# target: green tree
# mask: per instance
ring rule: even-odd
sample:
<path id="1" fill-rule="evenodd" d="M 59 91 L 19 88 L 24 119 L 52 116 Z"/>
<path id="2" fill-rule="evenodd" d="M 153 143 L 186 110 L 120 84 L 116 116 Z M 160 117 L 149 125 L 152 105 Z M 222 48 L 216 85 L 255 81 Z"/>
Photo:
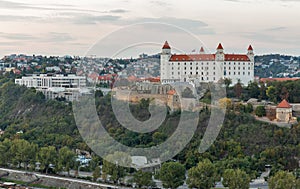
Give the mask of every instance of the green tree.
<path id="1" fill-rule="evenodd" d="M 152 173 L 148 172 L 144 172 L 141 170 L 138 171 L 134 173 L 132 181 L 136 183 L 138 188 L 149 187 L 154 187 L 155 185 L 154 181 L 152 179 Z"/>
<path id="2" fill-rule="evenodd" d="M 255 111 L 255 114 L 259 117 L 261 117 L 266 116 L 266 111 L 264 106 L 258 106 Z"/>
<path id="3" fill-rule="evenodd" d="M 182 97 L 185 98 L 195 98 L 195 97 L 192 90 L 188 87 L 186 87 L 182 93 Z"/>
<path id="4" fill-rule="evenodd" d="M 101 170 L 99 166 L 98 166 L 94 169 L 93 174 L 93 181 L 97 181 L 97 180 L 101 175 Z"/>
<path id="5" fill-rule="evenodd" d="M 64 147 L 60 149 L 58 154 L 57 169 L 57 170 L 62 171 L 60 170 L 67 171 L 68 173 L 69 176 L 70 169 L 74 167 L 75 163 L 75 153 L 67 147 Z"/>
<path id="6" fill-rule="evenodd" d="M 197 166 L 191 168 L 188 172 L 188 176 L 187 183 L 190 189 L 191 188 L 209 189 L 214 186 L 216 181 L 217 181 L 217 174 L 216 169 L 212 162 L 210 160 L 206 159 L 203 161 L 198 163 Z"/>
<path id="7" fill-rule="evenodd" d="M 37 159 L 40 163 L 41 164 L 41 168 L 45 170 L 46 174 L 48 173 L 50 167 L 50 163 L 51 164 L 55 165 L 57 161 L 57 152 L 54 146 L 51 146 L 47 147 L 42 147 L 39 151 L 37 155 Z"/>
<path id="8" fill-rule="evenodd" d="M 225 78 L 224 81 L 224 83 L 226 87 L 227 90 L 232 83 L 232 80 L 229 78 Z"/>
<path id="9" fill-rule="evenodd" d="M 12 145 L 10 149 L 10 154 L 12 155 L 12 159 L 13 163 L 17 164 L 18 168 L 23 162 L 25 170 L 27 170 L 28 164 L 31 163 L 29 162 L 34 163 L 35 157 L 36 151 L 37 153 L 37 148 L 38 148 L 36 144 L 30 143 L 28 141 L 21 139 L 17 139 L 12 141 Z"/>
<path id="10" fill-rule="evenodd" d="M 285 171 L 279 171 L 272 177 L 268 180 L 269 186 L 270 189 L 296 189 L 297 187 L 298 182 L 293 174 Z"/>
<path id="11" fill-rule="evenodd" d="M 236 170 L 232 169 L 226 169 L 223 174 L 223 182 L 222 182 L 224 186 L 229 188 L 230 189 L 247 189 L 249 188 L 249 184 L 251 180 L 247 173 L 239 169 Z"/>
<path id="12" fill-rule="evenodd" d="M 243 90 L 242 84 L 240 80 L 238 80 L 238 81 L 234 86 L 234 91 L 235 95 L 237 98 L 241 98 L 241 97 Z"/>
<path id="13" fill-rule="evenodd" d="M 164 188 L 170 188 L 174 189 L 179 187 L 179 186 L 183 185 L 185 178 L 185 166 L 177 162 L 167 162 L 162 165 L 159 175 L 159 177 L 162 182 Z"/>
<path id="14" fill-rule="evenodd" d="M 102 166 L 103 175 L 102 175 L 105 179 L 108 175 L 112 176 L 109 178 L 116 183 L 120 182 L 118 181 L 125 176 L 127 171 L 127 168 L 126 168 L 121 165 L 130 165 L 131 163 L 131 159 L 129 155 L 123 152 L 116 152 L 113 154 L 111 154 L 106 157 L 103 162 L 103 168 Z"/>
<path id="15" fill-rule="evenodd" d="M 12 143 L 9 139 L 5 139 L 4 141 L 0 143 L 0 165 L 6 166 L 7 164 L 11 162 L 11 157 L 13 157 L 13 154 L 12 156 L 10 148 L 12 144 L 10 143 Z"/>
<path id="16" fill-rule="evenodd" d="M 275 103 L 277 103 L 277 99 L 276 88 L 273 86 L 269 86 L 266 91 L 266 95 L 268 96 L 269 100 Z"/>

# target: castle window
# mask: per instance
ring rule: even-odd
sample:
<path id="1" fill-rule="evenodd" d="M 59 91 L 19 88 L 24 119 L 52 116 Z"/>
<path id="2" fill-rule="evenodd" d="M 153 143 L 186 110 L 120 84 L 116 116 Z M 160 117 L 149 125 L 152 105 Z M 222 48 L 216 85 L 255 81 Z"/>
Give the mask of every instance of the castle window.
<path id="1" fill-rule="evenodd" d="M 192 65 L 192 62 L 189 64 Z"/>
<path id="2" fill-rule="evenodd" d="M 243 75 L 245 75 L 245 72 L 243 72 Z"/>
<path id="3" fill-rule="evenodd" d="M 214 75 L 216 75 L 214 71 L 213 74 Z"/>
<path id="4" fill-rule="evenodd" d="M 248 72 L 248 75 L 250 75 L 250 72 Z"/>
<path id="5" fill-rule="evenodd" d="M 191 71 L 190 74 L 191 75 L 193 75 Z"/>
<path id="6" fill-rule="evenodd" d="M 213 70 L 215 70 L 215 67 L 213 67 Z"/>
<path id="7" fill-rule="evenodd" d="M 184 70 L 186 70 L 186 67 L 184 67 Z"/>
<path id="8" fill-rule="evenodd" d="M 180 72 L 178 72 L 178 75 L 180 75 Z"/>
<path id="9" fill-rule="evenodd" d="M 196 72 L 196 75 L 198 75 L 198 72 Z"/>
<path id="10" fill-rule="evenodd" d="M 186 65 L 186 63 L 183 64 Z"/>
<path id="11" fill-rule="evenodd" d="M 238 75 L 240 75 L 240 72 L 238 72 Z"/>
<path id="12" fill-rule="evenodd" d="M 178 67 L 180 64 L 181 63 L 178 63 Z"/>
<path id="13" fill-rule="evenodd" d="M 214 76 L 213 78 L 214 82 L 216 79 Z"/>
<path id="14" fill-rule="evenodd" d="M 196 67 L 196 70 L 198 70 L 198 67 Z"/>
<path id="15" fill-rule="evenodd" d="M 190 67 L 190 70 L 192 70 L 192 67 Z"/>
<path id="16" fill-rule="evenodd" d="M 224 76 L 226 76 L 226 71 L 224 71 Z"/>

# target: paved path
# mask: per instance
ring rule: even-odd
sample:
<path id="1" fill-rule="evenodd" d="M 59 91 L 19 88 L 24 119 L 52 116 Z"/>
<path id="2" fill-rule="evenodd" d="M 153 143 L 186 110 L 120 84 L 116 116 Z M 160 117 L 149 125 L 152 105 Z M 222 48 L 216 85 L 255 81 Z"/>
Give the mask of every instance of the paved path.
<path id="1" fill-rule="evenodd" d="M 39 178 L 46 178 L 60 180 L 65 181 L 78 183 L 90 185 L 102 187 L 107 188 L 124 188 L 122 187 L 121 187 L 105 184 L 96 183 L 88 181 L 78 179 L 68 178 L 56 176 L 52 176 L 38 173 L 34 172 L 29 172 L 17 170 L 2 168 L 0 168 L 1 171 L 9 172 L 10 173 L 27 174 L 33 174 Z"/>

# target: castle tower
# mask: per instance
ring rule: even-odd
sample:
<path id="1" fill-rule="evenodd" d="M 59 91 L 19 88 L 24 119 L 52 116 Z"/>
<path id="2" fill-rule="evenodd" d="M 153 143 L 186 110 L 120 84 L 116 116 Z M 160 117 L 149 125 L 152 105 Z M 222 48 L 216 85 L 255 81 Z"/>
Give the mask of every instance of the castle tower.
<path id="1" fill-rule="evenodd" d="M 205 54 L 205 51 L 203 47 L 202 46 L 199 53 L 201 54 Z"/>
<path id="2" fill-rule="evenodd" d="M 215 59 L 217 60 L 215 61 L 224 61 L 225 60 L 224 49 L 221 43 L 220 42 L 217 48 L 217 51 Z"/>
<path id="3" fill-rule="evenodd" d="M 253 61 L 254 63 L 254 54 L 253 49 L 251 45 L 249 45 L 248 50 L 247 56 L 248 54 L 248 56 L 252 63 Z"/>
<path id="4" fill-rule="evenodd" d="M 169 70 L 169 66 L 168 64 L 171 57 L 171 48 L 167 41 L 166 41 L 163 46 L 162 48 L 161 59 L 160 57 L 161 63 L 160 61 L 161 73 L 161 82 L 163 83 L 167 83 L 167 79 L 171 78 L 170 77 L 169 74 L 170 76 Z"/>

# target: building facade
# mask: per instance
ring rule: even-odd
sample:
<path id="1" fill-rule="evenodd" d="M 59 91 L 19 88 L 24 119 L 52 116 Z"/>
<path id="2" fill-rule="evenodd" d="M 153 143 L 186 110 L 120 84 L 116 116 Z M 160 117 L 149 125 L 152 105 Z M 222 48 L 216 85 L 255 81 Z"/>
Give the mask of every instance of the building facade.
<path id="1" fill-rule="evenodd" d="M 249 82 L 254 80 L 254 56 L 253 49 L 251 45 L 249 46 L 247 54 L 225 54 L 223 48 L 221 44 L 218 45 L 216 54 L 209 54 L 205 53 L 203 47 L 198 54 L 171 54 L 171 48 L 167 41 L 166 41 L 162 49 L 161 58 L 161 81 L 163 84 L 177 82 L 188 82 L 192 83 L 211 82 L 217 82 L 221 79 L 225 79 L 226 78 L 231 79 L 233 85 L 239 81 L 244 85 L 248 85 Z"/>
<path id="2" fill-rule="evenodd" d="M 276 118 L 278 122 L 285 122 L 287 123 L 293 120 L 292 110 L 292 106 L 284 99 L 276 108 Z"/>
<path id="3" fill-rule="evenodd" d="M 38 75 L 27 76 L 20 78 L 22 79 L 15 79 L 15 83 L 19 85 L 23 85 L 30 88 L 31 87 L 35 88 L 37 91 L 41 91 L 45 95 L 47 99 L 64 98 L 69 101 L 79 100 L 78 99 L 83 93 L 87 93 L 86 88 L 86 77 L 73 75 L 73 74 L 68 75 L 58 74 L 40 74 Z"/>

